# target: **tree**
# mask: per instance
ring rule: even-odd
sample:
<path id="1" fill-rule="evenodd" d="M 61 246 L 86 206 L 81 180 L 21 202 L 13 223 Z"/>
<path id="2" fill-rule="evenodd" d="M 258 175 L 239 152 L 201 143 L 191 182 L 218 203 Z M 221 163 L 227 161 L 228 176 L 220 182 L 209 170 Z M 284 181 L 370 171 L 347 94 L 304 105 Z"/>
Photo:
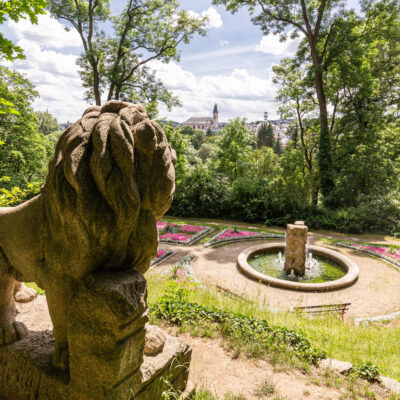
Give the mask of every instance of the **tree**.
<path id="1" fill-rule="evenodd" d="M 400 4 L 396 1 L 380 0 L 373 3 L 363 2 L 363 18 L 349 18 L 347 24 L 349 28 L 339 34 L 338 40 L 347 43 L 342 52 L 342 56 L 334 61 L 329 78 L 331 102 L 336 110 L 336 115 L 333 132 L 334 159 L 338 181 L 334 196 L 340 207 L 357 206 L 368 198 L 386 197 L 398 187 L 400 144 L 399 135 L 400 123 L 398 117 L 400 109 Z"/>
<path id="2" fill-rule="evenodd" d="M 261 124 L 257 134 L 257 147 L 260 148 L 263 146 L 274 148 L 275 140 L 272 125 L 270 121 L 268 124 L 266 123 Z"/>
<path id="3" fill-rule="evenodd" d="M 190 137 L 191 144 L 192 144 L 195 150 L 199 150 L 203 142 L 204 142 L 205 136 L 204 132 L 201 130 L 195 130 L 191 136 Z"/>
<path id="4" fill-rule="evenodd" d="M 10 189 L 14 186 L 18 186 L 23 188 L 27 187 L 29 183 L 36 181 L 42 181 L 46 173 L 48 160 L 52 152 L 53 148 L 52 144 L 47 141 L 45 136 L 37 131 L 38 122 L 37 118 L 32 108 L 31 104 L 38 95 L 31 83 L 20 74 L 4 67 L 0 67 L 0 97 L 13 104 L 13 108 L 15 112 L 7 112 L 3 109 L 0 116 L 0 166 L 2 185 L 4 189 Z"/>
<path id="5" fill-rule="evenodd" d="M 266 35 L 271 32 L 281 35 L 281 40 L 286 40 L 288 35 L 288 28 L 292 29 L 289 34 L 293 39 L 300 34 L 304 35 L 302 50 L 303 56 L 310 59 L 312 66 L 309 71 L 313 79 L 319 110 L 320 127 L 318 161 L 320 173 L 319 177 L 321 190 L 324 196 L 328 196 L 334 188 L 334 182 L 331 145 L 331 140 L 328 122 L 328 109 L 325 90 L 324 78 L 334 58 L 339 55 L 342 43 L 334 40 L 341 23 L 344 13 L 344 0 L 273 0 L 269 1 L 263 0 L 213 0 L 217 4 L 225 4 L 228 10 L 235 12 L 242 6 L 247 7 L 251 14 L 253 23 L 259 26 Z"/>
<path id="6" fill-rule="evenodd" d="M 310 90 L 310 86 L 307 74 L 307 70 L 305 66 L 300 64 L 298 58 L 283 58 L 279 64 L 273 67 L 274 76 L 272 81 L 278 86 L 277 99 L 280 103 L 279 111 L 283 118 L 296 120 L 295 131 L 295 138 L 297 143 L 297 130 L 300 134 L 300 145 L 304 158 L 308 174 L 304 179 L 309 179 L 311 188 L 311 194 L 312 204 L 317 205 L 318 201 L 318 176 L 315 170 L 314 161 L 318 147 L 318 138 L 316 137 L 317 123 L 316 101 L 314 91 Z"/>
<path id="7" fill-rule="evenodd" d="M 60 126 L 56 118 L 51 115 L 48 111 L 37 111 L 36 113 L 37 119 L 38 117 L 39 125 L 38 130 L 45 135 L 49 135 L 50 134 L 60 130 Z"/>
<path id="8" fill-rule="evenodd" d="M 170 108 L 178 104 L 178 100 L 169 92 L 145 64 L 155 59 L 167 63 L 172 60 L 179 60 L 178 44 L 188 43 L 196 33 L 204 35 L 206 19 L 193 17 L 186 10 L 179 10 L 178 0 L 128 0 L 123 12 L 118 16 L 111 16 L 109 0 L 49 0 L 49 9 L 54 16 L 67 21 L 77 30 L 82 40 L 84 51 L 78 62 L 81 68 L 81 76 L 86 92 L 86 100 L 94 99 L 97 105 L 101 105 L 101 94 L 105 93 L 108 100 L 117 99 L 154 104 L 157 100 L 161 100 Z M 105 23 L 112 23 L 113 35 L 109 37 L 100 27 Z"/>
<path id="9" fill-rule="evenodd" d="M 278 156 L 282 154 L 283 147 L 280 132 L 278 132 L 275 143 L 274 150 L 275 154 L 279 155 Z"/>
<path id="10" fill-rule="evenodd" d="M 245 119 L 238 118 L 231 121 L 223 130 L 223 135 L 220 139 L 218 144 L 219 148 L 215 155 L 215 162 L 219 171 L 227 175 L 232 181 L 243 174 L 250 163 L 250 158 L 254 142 L 254 134 L 247 128 Z"/>
<path id="11" fill-rule="evenodd" d="M 209 143 L 203 143 L 199 149 L 198 151 L 198 155 L 204 163 L 211 157 L 215 147 L 213 144 Z"/>
<path id="12" fill-rule="evenodd" d="M 46 0 L 31 0 L 27 1 L 15 0 L 2 0 L 0 4 L 0 24 L 4 23 L 8 19 L 18 22 L 21 19 L 28 17 L 32 24 L 37 24 L 37 15 L 45 13 L 44 8 L 46 5 Z M 4 58 L 9 61 L 24 58 L 23 52 L 20 47 L 15 45 L 0 32 L 0 58 Z"/>

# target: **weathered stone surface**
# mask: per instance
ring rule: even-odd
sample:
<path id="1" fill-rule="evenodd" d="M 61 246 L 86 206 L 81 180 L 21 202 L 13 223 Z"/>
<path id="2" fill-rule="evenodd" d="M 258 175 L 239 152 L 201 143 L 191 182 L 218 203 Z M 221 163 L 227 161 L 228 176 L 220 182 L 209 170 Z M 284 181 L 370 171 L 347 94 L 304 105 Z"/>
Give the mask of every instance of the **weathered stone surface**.
<path id="1" fill-rule="evenodd" d="M 292 270 L 297 275 L 302 276 L 305 274 L 306 252 L 307 237 L 308 229 L 306 225 L 299 223 L 302 221 L 297 221 L 295 225 L 289 224 L 287 226 L 286 244 L 284 269 L 287 274 L 290 274 Z"/>
<path id="2" fill-rule="evenodd" d="M 68 128 L 59 139 L 54 155 L 49 164 L 49 172 L 40 194 L 34 198 L 16 207 L 0 208 L 0 345 L 20 339 L 14 325 L 15 315 L 14 291 L 18 281 L 36 281 L 45 291 L 54 328 L 55 345 L 54 366 L 64 370 L 68 370 L 68 332 L 67 319 L 73 294 L 76 288 L 86 276 L 98 270 L 115 270 L 134 269 L 143 273 L 149 268 L 151 259 L 157 254 L 157 235 L 156 222 L 168 209 L 172 201 L 175 188 L 174 175 L 175 152 L 170 147 L 164 132 L 156 122 L 150 120 L 143 106 L 117 101 L 110 101 L 99 107 L 89 107 L 80 119 Z"/>
<path id="3" fill-rule="evenodd" d="M 70 366 L 71 388 L 74 392 L 100 399 L 106 398 L 113 388 L 139 370 L 142 365 L 146 333 L 145 326 L 148 320 L 148 310 L 146 301 L 147 287 L 144 277 L 134 270 L 116 273 L 112 272 L 97 272 L 84 279 L 78 287 L 72 299 L 68 321 L 68 339 L 70 350 Z"/>
<path id="4" fill-rule="evenodd" d="M 158 326 L 152 325 L 147 325 L 146 330 L 146 336 L 144 352 L 147 356 L 154 355 L 160 353 L 163 349 L 165 342 L 166 338 L 164 332 Z"/>
<path id="5" fill-rule="evenodd" d="M 353 365 L 351 363 L 334 359 L 327 358 L 322 360 L 321 361 L 319 365 L 320 367 L 325 369 L 329 369 L 341 374 L 346 372 L 352 369 Z"/>
<path id="6" fill-rule="evenodd" d="M 23 283 L 19 282 L 15 285 L 14 292 L 14 297 L 15 301 L 22 303 L 27 303 L 32 301 L 37 297 L 37 293 L 34 289 L 26 287 Z"/>
<path id="7" fill-rule="evenodd" d="M 379 376 L 379 378 L 381 382 L 382 385 L 391 391 L 395 393 L 400 394 L 400 382 L 394 379 L 382 376 Z"/>
<path id="8" fill-rule="evenodd" d="M 52 356 L 54 352 L 54 339 L 50 331 L 44 331 L 42 332 L 32 332 L 31 335 L 11 345 L 0 347 L 0 399 L 13 400 L 51 400 L 55 399 L 60 400 L 68 400 L 68 384 L 69 378 L 68 374 L 57 370 L 52 365 Z"/>
<path id="9" fill-rule="evenodd" d="M 51 362 L 51 357 L 54 350 L 54 340 L 49 330 L 32 334 L 28 337 L 11 345 L 0 348 L 0 393 L 0 400 L 98 400 L 102 399 L 111 400 L 153 400 L 160 399 L 162 392 L 168 388 L 167 381 L 177 391 L 185 391 L 188 375 L 188 369 L 191 358 L 191 348 L 176 338 L 165 334 L 166 341 L 162 352 L 154 356 L 145 356 L 141 367 L 136 373 L 115 385 L 107 392 L 98 397 L 98 393 L 93 392 L 87 393 L 76 391 L 79 389 L 68 384 L 69 377 L 67 373 L 63 373 L 54 369 Z"/>
<path id="10" fill-rule="evenodd" d="M 177 338 L 166 334 L 166 341 L 162 352 L 154 356 L 145 356 L 143 364 L 141 368 L 141 380 L 133 385 L 135 389 L 135 400 L 151 400 L 160 399 L 163 391 L 171 387 L 176 391 L 184 392 L 187 384 L 192 351 L 189 345 L 185 344 Z"/>

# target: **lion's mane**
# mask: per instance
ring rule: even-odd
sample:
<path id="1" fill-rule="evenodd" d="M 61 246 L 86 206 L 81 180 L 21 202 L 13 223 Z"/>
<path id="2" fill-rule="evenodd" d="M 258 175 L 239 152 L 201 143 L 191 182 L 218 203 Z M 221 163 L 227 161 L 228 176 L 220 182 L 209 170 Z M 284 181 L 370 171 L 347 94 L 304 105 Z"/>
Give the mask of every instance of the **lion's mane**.
<path id="1" fill-rule="evenodd" d="M 77 279 L 96 269 L 123 269 L 132 267 L 144 273 L 157 249 L 157 238 L 156 221 L 169 209 L 174 193 L 174 173 L 175 153 L 171 148 L 161 127 L 149 119 L 143 106 L 117 101 L 110 101 L 102 106 L 88 108 L 80 119 L 66 130 L 57 143 L 55 154 L 49 164 L 49 171 L 42 193 L 44 197 L 44 219 L 48 224 L 42 232 L 45 258 L 62 269 L 69 268 L 68 274 Z"/>

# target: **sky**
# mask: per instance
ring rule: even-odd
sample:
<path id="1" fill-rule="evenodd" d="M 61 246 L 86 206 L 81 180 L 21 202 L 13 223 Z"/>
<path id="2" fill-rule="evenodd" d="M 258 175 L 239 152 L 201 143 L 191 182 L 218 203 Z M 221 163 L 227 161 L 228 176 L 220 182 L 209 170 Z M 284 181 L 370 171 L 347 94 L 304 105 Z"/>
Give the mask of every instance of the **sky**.
<path id="1" fill-rule="evenodd" d="M 274 99 L 276 90 L 272 82 L 272 66 L 279 63 L 280 59 L 294 54 L 300 39 L 280 42 L 278 37 L 273 35 L 264 36 L 258 27 L 252 25 L 248 12 L 244 9 L 233 15 L 225 11 L 225 7 L 212 5 L 212 0 L 181 0 L 181 7 L 201 16 L 207 15 L 209 20 L 207 36 L 203 37 L 197 36 L 188 44 L 179 47 L 181 58 L 179 63 L 174 61 L 167 64 L 155 61 L 150 64 L 164 84 L 180 99 L 183 105 L 168 112 L 164 107 L 160 107 L 160 117 L 182 122 L 191 117 L 211 116 L 214 104 L 218 105 L 220 121 L 226 121 L 238 117 L 244 117 L 251 121 L 263 119 L 264 112 L 268 112 L 271 119 L 279 118 L 277 111 L 277 104 Z M 26 58 L 6 65 L 24 73 L 35 86 L 41 97 L 33 103 L 35 110 L 48 111 L 61 122 L 76 121 L 90 104 L 83 100 L 83 91 L 75 59 L 82 51 L 82 45 L 78 34 L 75 30 L 66 31 L 63 24 L 47 15 L 41 15 L 38 25 L 31 25 L 29 21 L 23 19 L 17 23 L 9 21 L 0 27 L 0 31 L 23 48 Z M 118 13 L 124 5 L 125 0 L 111 0 L 112 11 Z M 356 6 L 355 0 L 348 0 L 349 6 Z"/>

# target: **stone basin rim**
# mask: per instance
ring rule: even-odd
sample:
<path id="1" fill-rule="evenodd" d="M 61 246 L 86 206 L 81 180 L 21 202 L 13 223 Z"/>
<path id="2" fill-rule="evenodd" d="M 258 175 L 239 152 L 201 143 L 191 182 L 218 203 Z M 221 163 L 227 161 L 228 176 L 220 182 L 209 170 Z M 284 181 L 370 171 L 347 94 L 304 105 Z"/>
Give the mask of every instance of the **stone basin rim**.
<path id="1" fill-rule="evenodd" d="M 252 246 L 244 250 L 239 254 L 237 263 L 240 270 L 246 275 L 253 279 L 275 287 L 300 291 L 326 291 L 335 290 L 347 287 L 351 285 L 357 281 L 359 274 L 359 269 L 357 264 L 349 258 L 335 251 L 321 246 L 309 245 L 308 250 L 313 254 L 325 257 L 341 265 L 348 272 L 341 278 L 333 281 L 322 283 L 305 283 L 288 281 L 268 276 L 253 269 L 248 263 L 248 259 L 253 256 L 262 253 L 269 252 L 274 250 L 281 251 L 287 246 L 283 243 L 269 243 Z"/>

